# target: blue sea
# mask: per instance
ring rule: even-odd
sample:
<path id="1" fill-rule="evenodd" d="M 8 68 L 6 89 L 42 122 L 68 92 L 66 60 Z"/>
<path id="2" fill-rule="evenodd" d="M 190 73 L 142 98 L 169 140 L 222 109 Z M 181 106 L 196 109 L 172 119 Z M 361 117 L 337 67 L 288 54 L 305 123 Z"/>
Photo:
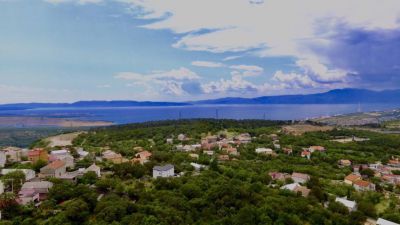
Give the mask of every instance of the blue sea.
<path id="1" fill-rule="evenodd" d="M 119 124 L 164 120 L 199 118 L 239 119 L 257 119 L 280 120 L 302 120 L 325 116 L 331 116 L 352 113 L 361 111 L 365 112 L 398 109 L 400 108 L 400 104 L 339 104 L 276 104 L 272 105 L 203 105 L 163 107 L 138 107 L 116 108 L 52 108 L 8 111 L 0 111 L 0 115 L 34 116 L 41 117 L 48 117 L 71 118 L 82 120 L 97 121 L 107 121 Z"/>

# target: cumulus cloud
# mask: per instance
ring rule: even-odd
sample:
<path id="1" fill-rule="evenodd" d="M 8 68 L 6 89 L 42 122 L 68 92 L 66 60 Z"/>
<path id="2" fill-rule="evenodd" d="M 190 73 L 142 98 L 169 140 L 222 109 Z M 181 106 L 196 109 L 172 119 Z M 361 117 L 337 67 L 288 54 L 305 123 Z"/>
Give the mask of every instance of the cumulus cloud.
<path id="1" fill-rule="evenodd" d="M 221 60 L 227 61 L 250 55 L 258 57 L 289 57 L 293 59 L 295 70 L 284 73 L 285 69 L 279 69 L 273 74 L 272 81 L 277 82 L 276 86 L 269 83 L 257 86 L 243 78 L 264 74 L 263 68 L 237 66 L 230 66 L 223 63 L 206 61 L 196 61 L 191 64 L 195 66 L 214 68 L 222 67 L 231 69 L 232 79 L 224 79 L 199 86 L 198 77 L 193 73 L 194 79 L 177 80 L 171 77 L 162 79 L 165 72 L 150 74 L 120 74 L 122 79 L 127 78 L 136 82 L 162 82 L 166 92 L 179 94 L 188 93 L 179 91 L 190 85 L 199 92 L 201 90 L 208 93 L 246 90 L 250 91 L 280 88 L 334 87 L 344 85 L 387 88 L 400 86 L 400 66 L 398 62 L 400 55 L 400 0 L 340 0 L 332 1 L 310 0 L 295 1 L 289 0 L 217 0 L 188 1 L 184 0 L 113 0 L 125 4 L 136 18 L 149 21 L 142 28 L 156 30 L 168 30 L 177 35 L 172 47 L 193 51 L 205 51 L 215 53 L 227 53 L 231 55 Z M 97 4 L 101 0 L 46 0 L 53 3 L 62 2 L 74 2 L 82 4 L 92 2 Z M 173 79 L 168 85 L 166 79 Z M 169 71 L 174 74 L 179 71 Z"/>
<path id="2" fill-rule="evenodd" d="M 294 88 L 305 88 L 314 87 L 317 85 L 316 82 L 312 81 L 309 76 L 295 73 L 293 72 L 289 73 L 285 73 L 281 71 L 277 71 L 273 76 L 273 80 L 277 81 L 283 84 L 287 87 Z"/>
<path id="3" fill-rule="evenodd" d="M 257 92 L 258 88 L 257 86 L 252 83 L 245 80 L 240 76 L 233 76 L 232 79 L 222 79 L 218 81 L 214 81 L 206 84 L 203 84 L 202 87 L 205 93 L 209 94 L 216 93 L 240 93 Z"/>
<path id="4" fill-rule="evenodd" d="M 338 82 L 342 81 L 346 78 L 348 74 L 353 73 L 353 74 L 356 72 L 352 72 L 340 69 L 329 69 L 324 65 L 317 60 L 313 59 L 304 59 L 296 61 L 296 65 L 304 71 L 304 73 L 311 77 L 314 81 L 323 83 Z"/>
<path id="5" fill-rule="evenodd" d="M 122 72 L 116 75 L 115 74 L 115 78 L 129 81 L 130 86 L 142 85 L 148 89 L 154 89 L 154 85 L 161 88 L 159 90 L 163 93 L 171 95 L 181 96 L 192 92 L 190 89 L 186 89 L 188 86 L 184 83 L 193 83 L 201 78 L 194 72 L 186 68 L 182 67 L 180 68 L 167 71 L 154 71 L 150 73 L 146 74 L 137 73 L 131 72 Z M 154 91 L 158 91 L 156 88 Z"/>
<path id="6" fill-rule="evenodd" d="M 399 68 L 394 63 L 385 63 L 381 67 L 382 58 L 373 60 L 373 55 L 385 55 L 389 62 L 393 62 L 398 59 L 398 45 L 396 39 L 399 27 L 400 4 L 399 0 L 385 0 L 384 2 L 376 0 L 338 0 L 334 1 L 304 0 L 300 1 L 280 0 L 259 1 L 225 0 L 216 1 L 210 0 L 195 1 L 175 0 L 166 2 L 162 0 L 151 0 L 147 1 L 133 0 L 123 0 L 137 9 L 137 17 L 143 19 L 155 19 L 142 27 L 149 29 L 166 29 L 181 35 L 173 46 L 177 48 L 218 53 L 227 52 L 249 52 L 261 57 L 289 56 L 294 58 L 299 70 L 309 76 L 315 81 L 323 83 L 350 81 L 355 77 L 348 77 L 357 74 L 359 80 L 370 79 L 377 75 L 383 79 L 396 79 L 393 74 L 399 75 L 398 71 L 390 69 L 390 75 L 382 75 L 390 68 Z M 371 76 L 362 75 L 366 73 L 371 74 L 370 70 L 375 71 Z M 367 40 L 356 40 L 366 35 Z M 379 40 L 373 37 L 384 37 Z M 389 50 L 394 46 L 396 50 Z M 343 26 L 347 27 L 344 32 Z"/>

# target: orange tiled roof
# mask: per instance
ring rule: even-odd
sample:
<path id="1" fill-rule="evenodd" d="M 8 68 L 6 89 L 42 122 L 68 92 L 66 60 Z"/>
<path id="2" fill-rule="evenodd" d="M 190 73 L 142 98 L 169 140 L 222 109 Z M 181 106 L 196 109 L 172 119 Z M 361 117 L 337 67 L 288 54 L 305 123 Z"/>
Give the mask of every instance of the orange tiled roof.
<path id="1" fill-rule="evenodd" d="M 63 167 L 65 164 L 65 162 L 60 160 L 56 160 L 58 161 L 55 161 L 47 165 L 47 167 L 53 169 L 57 169 Z"/>
<path id="2" fill-rule="evenodd" d="M 368 187 L 370 184 L 370 182 L 362 180 L 358 180 L 354 182 L 354 186 L 355 185 L 363 187 Z"/>
<path id="3" fill-rule="evenodd" d="M 345 180 L 350 180 L 348 181 L 354 182 L 361 179 L 361 177 L 357 175 L 353 174 L 351 174 L 347 176 L 346 175 Z"/>

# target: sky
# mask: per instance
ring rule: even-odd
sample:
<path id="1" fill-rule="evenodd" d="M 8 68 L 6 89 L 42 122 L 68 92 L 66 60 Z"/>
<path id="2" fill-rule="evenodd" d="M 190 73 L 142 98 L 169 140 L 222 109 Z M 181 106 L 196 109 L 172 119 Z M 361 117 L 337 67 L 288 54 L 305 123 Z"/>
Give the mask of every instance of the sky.
<path id="1" fill-rule="evenodd" d="M 0 103 L 31 102 L 72 102 L 80 100 L 121 100 L 182 101 L 231 97 L 250 97 L 272 95 L 317 93 L 339 88 L 361 88 L 379 90 L 400 88 L 400 0 L 338 0 L 332 1 L 310 0 L 91 0 L 0 0 Z"/>

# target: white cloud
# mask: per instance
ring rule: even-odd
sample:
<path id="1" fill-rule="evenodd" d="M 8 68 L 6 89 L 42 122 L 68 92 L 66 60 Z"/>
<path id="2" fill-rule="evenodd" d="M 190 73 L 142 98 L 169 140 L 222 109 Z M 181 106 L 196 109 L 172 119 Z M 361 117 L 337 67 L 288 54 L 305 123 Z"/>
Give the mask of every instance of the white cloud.
<path id="1" fill-rule="evenodd" d="M 302 59 L 304 60 L 300 60 L 296 61 L 296 65 L 302 69 L 307 74 L 312 77 L 315 81 L 323 83 L 326 82 L 339 82 L 344 80 L 347 76 L 349 74 L 354 72 L 347 71 L 339 69 L 329 69 L 324 65 L 317 60 L 309 59 Z"/>
<path id="2" fill-rule="evenodd" d="M 212 68 L 225 67 L 225 65 L 221 63 L 217 62 L 205 61 L 193 61 L 191 64 L 191 65 L 201 67 L 207 67 Z"/>
<path id="3" fill-rule="evenodd" d="M 237 59 L 243 57 L 241 56 L 236 55 L 234 56 L 229 56 L 224 58 L 223 61 L 228 61 Z"/>
<path id="4" fill-rule="evenodd" d="M 283 84 L 288 88 L 305 88 L 312 87 L 316 86 L 316 83 L 310 79 L 307 75 L 303 75 L 295 73 L 285 73 L 281 71 L 277 71 L 273 76 L 273 80 L 277 81 Z"/>
<path id="5" fill-rule="evenodd" d="M 261 67 L 253 65 L 233 65 L 229 67 L 234 70 L 231 72 L 232 76 L 242 76 L 246 77 L 253 76 L 257 76 L 263 73 L 264 71 L 265 70 Z"/>
<path id="6" fill-rule="evenodd" d="M 245 80 L 240 76 L 233 76 L 232 79 L 228 80 L 222 79 L 218 81 L 214 81 L 206 84 L 203 84 L 202 87 L 205 93 L 209 94 L 216 93 L 227 93 L 232 92 L 237 93 L 241 93 L 256 92 L 257 90 L 257 86 L 252 83 Z"/>
<path id="7" fill-rule="evenodd" d="M 148 74 L 143 74 L 131 72 L 122 72 L 116 75 L 115 78 L 120 79 L 127 80 L 130 82 L 127 86 L 138 86 L 136 85 L 144 86 L 147 90 L 151 89 L 156 92 L 160 91 L 163 93 L 170 95 L 182 96 L 189 93 L 183 87 L 184 84 L 199 80 L 201 78 L 196 73 L 186 68 L 182 67 L 180 68 L 167 71 L 154 71 Z"/>
<path id="8" fill-rule="evenodd" d="M 295 1 L 289 0 L 270 0 L 266 1 L 258 0 L 203 0 L 199 1 L 173 0 L 168 1 L 162 0 L 121 0 L 135 8 L 136 16 L 142 19 L 157 19 L 142 27 L 149 29 L 166 29 L 180 35 L 173 47 L 189 50 L 206 51 L 217 53 L 228 52 L 245 52 L 254 54 L 261 57 L 288 56 L 298 60 L 297 66 L 314 80 L 321 82 L 336 82 L 346 78 L 348 74 L 347 68 L 342 68 L 338 65 L 333 65 L 320 49 L 326 49 L 333 48 L 334 39 L 341 35 L 340 27 L 345 26 L 351 29 L 367 30 L 400 29 L 400 0 L 340 0 L 332 1 L 310 0 Z"/>

